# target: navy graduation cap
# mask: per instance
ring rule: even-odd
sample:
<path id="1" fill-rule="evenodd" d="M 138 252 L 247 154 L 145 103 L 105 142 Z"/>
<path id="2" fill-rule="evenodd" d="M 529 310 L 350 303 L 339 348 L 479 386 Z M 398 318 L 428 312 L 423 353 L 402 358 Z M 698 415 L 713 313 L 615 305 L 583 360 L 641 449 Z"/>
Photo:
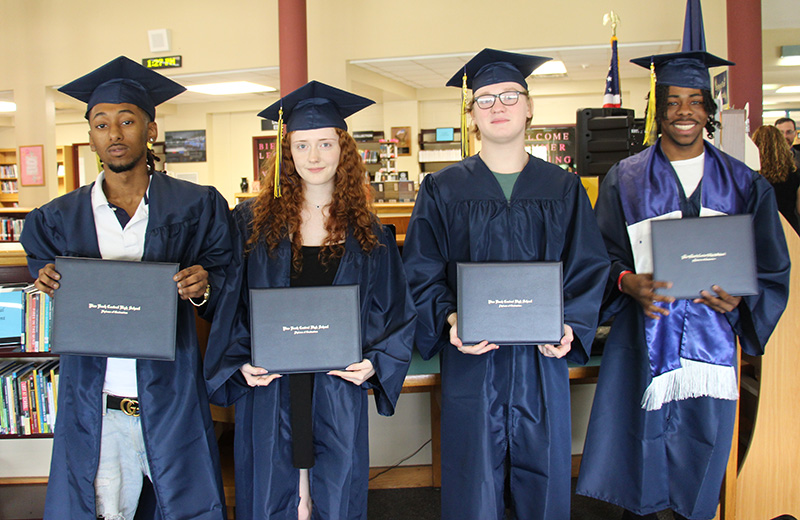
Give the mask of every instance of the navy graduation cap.
<path id="1" fill-rule="evenodd" d="M 711 54 L 705 51 L 689 51 L 649 56 L 632 59 L 631 62 L 645 68 L 650 68 L 651 61 L 655 68 L 656 81 L 658 84 L 705 90 L 711 90 L 710 78 L 708 68 L 722 66 L 732 66 L 734 63 Z"/>
<path id="2" fill-rule="evenodd" d="M 476 55 L 447 82 L 446 86 L 463 87 L 463 75 L 466 74 L 466 88 L 476 90 L 487 85 L 506 82 L 515 82 L 527 89 L 526 77 L 542 64 L 553 58 L 535 56 L 486 48 Z"/>
<path id="3" fill-rule="evenodd" d="M 507 82 L 513 82 L 519 84 L 527 92 L 528 88 L 526 78 L 539 66 L 552 58 L 529 55 L 485 48 L 464 65 L 446 84 L 446 86 L 462 87 L 461 132 L 461 151 L 462 159 L 470 156 L 469 147 L 467 115 L 467 90 L 470 89 L 474 92 L 484 86 Z"/>
<path id="4" fill-rule="evenodd" d="M 136 105 L 147 113 L 151 120 L 155 120 L 155 107 L 169 99 L 185 91 L 185 87 L 170 79 L 131 60 L 124 56 L 120 56 L 80 78 L 60 87 L 59 91 L 87 103 L 86 119 L 93 107 L 100 103 L 110 103 L 115 104 L 128 103 Z"/>
<path id="5" fill-rule="evenodd" d="M 290 93 L 260 112 L 258 116 L 275 121 L 287 120 L 287 132 L 333 127 L 347 130 L 345 118 L 375 103 L 374 101 L 328 85 L 317 81 L 312 81 Z M 283 113 L 281 118 L 281 108 Z"/>
<path id="6" fill-rule="evenodd" d="M 278 122 L 278 142 L 276 147 L 273 192 L 275 198 L 281 197 L 280 180 L 280 172 L 282 160 L 283 126 L 284 117 L 287 121 L 286 128 L 287 132 L 325 128 L 337 128 L 347 131 L 347 125 L 343 119 L 375 103 L 375 101 L 313 80 L 290 93 L 260 112 L 258 116 Z"/>

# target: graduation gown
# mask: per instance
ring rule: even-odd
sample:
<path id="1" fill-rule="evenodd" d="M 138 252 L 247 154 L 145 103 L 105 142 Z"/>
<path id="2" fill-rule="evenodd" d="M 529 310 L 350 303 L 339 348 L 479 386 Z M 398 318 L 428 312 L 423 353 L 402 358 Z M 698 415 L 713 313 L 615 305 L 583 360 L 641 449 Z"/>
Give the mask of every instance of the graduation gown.
<path id="1" fill-rule="evenodd" d="M 179 300 L 175 361 L 138 360 L 137 369 L 141 422 L 157 503 L 155 518 L 218 520 L 226 518 L 217 446 L 201 368 L 193 306 L 187 301 Z M 45 508 L 45 519 L 95 520 L 96 516 L 94 482 L 99 459 L 102 419 L 102 393 L 106 369 L 106 357 L 63 355 L 60 359 L 59 404 Z M 142 261 L 177 262 L 182 269 L 199 263 L 209 272 L 209 282 L 215 290 L 223 286 L 224 268 L 232 257 L 229 213 L 225 199 L 213 188 L 176 180 L 156 171 L 152 176 L 149 192 L 150 209 Z M 28 267 L 33 277 L 38 276 L 38 270 L 57 256 L 100 257 L 91 201 L 91 184 L 56 199 L 29 214 L 20 240 L 28 256 Z M 211 300 L 199 310 L 210 314 L 216 301 L 213 290 Z"/>
<path id="2" fill-rule="evenodd" d="M 679 185 L 677 176 L 660 149 L 659 143 L 611 168 L 601 187 L 596 212 L 612 263 L 601 320 L 615 316 L 605 348 L 582 460 L 577 493 L 610 502 L 641 515 L 669 508 L 692 520 L 714 518 L 731 444 L 736 408 L 736 400 L 701 397 L 667 402 L 660 409 L 647 411 L 642 408 L 642 396 L 653 378 L 645 331 L 647 319 L 637 301 L 619 291 L 616 285 L 620 273 L 625 270 L 635 271 L 634 255 L 620 192 L 621 167 L 624 175 L 645 176 L 651 167 L 655 172 L 645 205 L 675 192 Z M 736 335 L 743 350 L 751 355 L 763 355 L 765 345 L 786 304 L 788 294 L 789 258 L 772 190 L 767 180 L 706 142 L 704 176 L 698 189 L 688 198 L 681 192 L 677 216 L 689 217 L 721 210 L 726 204 L 740 208 L 738 212 L 752 214 L 755 231 L 759 295 L 744 297 L 737 309 L 724 315 L 725 333 L 713 338 L 715 346 Z M 670 306 L 671 311 L 685 305 L 687 316 L 669 327 L 681 331 L 681 349 L 703 347 L 696 335 L 713 324 L 702 321 L 717 318 L 716 312 L 703 319 L 699 313 L 707 306 L 680 299 Z M 714 182 L 706 176 L 713 169 L 717 169 Z M 723 204 L 723 198 L 739 201 Z"/>
<path id="3" fill-rule="evenodd" d="M 415 312 L 394 237 L 387 229 L 375 227 L 381 245 L 365 254 L 352 234 L 347 236 L 343 255 L 333 285 L 357 284 L 360 288 L 362 349 L 364 358 L 372 361 L 376 374 L 359 387 L 338 377 L 320 373 L 315 374 L 312 407 L 315 465 L 309 471 L 313 519 L 366 519 L 369 463 L 368 444 L 368 388 L 373 390 L 378 412 L 383 415 L 392 415 L 410 363 L 415 321 Z M 276 380 L 266 387 L 249 387 L 238 369 L 250 361 L 249 289 L 286 287 L 290 286 L 291 244 L 286 240 L 271 254 L 261 242 L 246 254 L 240 254 L 231 268 L 232 273 L 213 323 L 205 360 L 205 372 L 212 402 L 225 406 L 235 403 L 235 444 L 236 518 L 264 520 L 297 519 L 299 472 L 293 465 L 288 376 Z M 237 206 L 233 215 L 238 229 L 238 250 L 243 251 L 252 219 L 252 200 Z"/>
<path id="4" fill-rule="evenodd" d="M 442 402 L 442 519 L 502 519 L 504 514 L 504 483 L 508 474 L 513 506 L 518 518 L 558 520 L 569 518 L 571 457 L 570 393 L 567 360 L 544 357 L 536 347 L 505 346 L 480 356 L 464 355 L 449 343 L 448 315 L 456 310 L 456 262 L 500 262 L 561 261 L 563 266 L 565 322 L 573 328 L 575 337 L 568 358 L 582 364 L 588 360 L 608 268 L 606 252 L 587 197 L 577 176 L 531 156 L 514 186 L 510 201 L 505 197 L 499 184 L 478 155 L 426 177 L 421 186 L 404 243 L 404 262 L 418 312 L 416 343 L 424 359 L 441 352 Z"/>

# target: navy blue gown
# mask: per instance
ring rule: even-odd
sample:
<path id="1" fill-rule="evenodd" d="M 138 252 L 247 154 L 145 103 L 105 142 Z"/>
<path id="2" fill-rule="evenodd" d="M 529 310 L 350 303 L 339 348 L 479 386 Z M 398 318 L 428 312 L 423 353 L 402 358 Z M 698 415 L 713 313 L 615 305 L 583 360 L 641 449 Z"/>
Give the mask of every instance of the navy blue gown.
<path id="1" fill-rule="evenodd" d="M 620 171 L 637 179 L 653 173 L 643 203 L 675 210 L 678 216 L 695 217 L 709 209 L 722 212 L 725 198 L 740 199 L 738 213 L 752 213 L 756 240 L 757 266 L 760 295 L 743 297 L 740 307 L 721 318 L 727 327 L 726 335 L 737 336 L 742 349 L 750 355 L 760 355 L 786 304 L 788 294 L 789 258 L 772 188 L 766 180 L 743 164 L 706 143 L 704 176 L 698 189 L 688 197 L 680 191 L 677 176 L 660 149 L 660 143 L 612 167 L 604 180 L 596 206 L 596 214 L 612 263 L 601 319 L 615 318 L 605 347 L 582 460 L 577 493 L 619 505 L 637 514 L 645 515 L 669 508 L 692 520 L 710 519 L 715 516 L 722 482 L 731 446 L 736 407 L 736 400 L 701 397 L 667 402 L 660 409 L 647 411 L 642 408 L 642 396 L 653 378 L 645 333 L 646 318 L 639 303 L 619 291 L 616 284 L 619 274 L 625 270 L 635 271 L 634 255 L 620 193 Z M 702 330 L 709 325 L 707 317 L 694 321 L 690 318 L 676 322 L 672 327 L 683 331 L 683 343 L 690 342 L 695 329 Z M 671 312 L 684 305 L 689 309 L 702 310 L 706 305 L 680 300 L 670 306 Z M 668 324 L 674 313 L 659 320 Z M 720 344 L 724 339 L 721 334 L 713 341 Z M 678 193 L 679 199 L 663 203 Z M 719 178 L 712 182 L 711 173 Z M 718 189 L 725 184 L 731 189 Z"/>
<path id="2" fill-rule="evenodd" d="M 314 374 L 312 408 L 315 464 L 309 471 L 313 519 L 366 519 L 369 464 L 368 439 L 368 388 L 373 390 L 378 412 L 383 415 L 392 415 L 410 363 L 416 315 L 394 238 L 388 230 L 375 226 L 380 246 L 365 254 L 353 236 L 348 234 L 334 285 L 358 284 L 360 288 L 363 356 L 372 362 L 377 373 L 361 386 L 324 373 Z M 271 254 L 261 242 L 246 254 L 239 254 L 231 268 L 232 273 L 213 323 L 205 360 L 205 372 L 212 402 L 225 406 L 235 404 L 235 441 L 236 513 L 238 519 L 297 519 L 299 473 L 292 461 L 289 378 L 284 376 L 265 387 L 249 387 L 238 369 L 250 361 L 249 289 L 290 286 L 291 244 L 286 240 Z M 252 219 L 252 200 L 234 209 L 239 251 L 243 251 Z"/>
<path id="3" fill-rule="evenodd" d="M 571 455 L 570 393 L 567 360 L 544 357 L 536 347 L 507 346 L 480 356 L 464 355 L 449 343 L 448 315 L 456 310 L 456 262 L 498 262 L 561 261 L 563 266 L 565 322 L 573 328 L 575 337 L 568 358 L 581 364 L 587 361 L 594 336 L 601 299 L 608 272 L 608 260 L 589 200 L 577 176 L 531 156 L 507 201 L 497 180 L 477 155 L 424 178 L 408 228 L 404 248 L 404 263 L 418 312 L 416 345 L 426 360 L 441 352 L 442 400 L 442 519 L 503 519 L 505 506 L 512 506 L 517 518 L 557 520 L 569 519 Z M 504 503 L 504 489 L 507 475 L 513 503 Z"/>
<path id="4" fill-rule="evenodd" d="M 187 301 L 179 300 L 175 362 L 138 360 L 137 368 L 141 421 L 157 503 L 154 518 L 220 520 L 226 518 L 217 446 L 204 382 L 196 334 L 194 307 Z M 106 357 L 63 355 L 60 359 L 59 405 L 45 508 L 45 519 L 95 520 L 96 516 L 94 482 L 99 459 L 102 417 L 102 393 L 106 369 Z M 178 262 L 181 269 L 198 264 L 208 270 L 210 283 L 216 290 L 224 286 L 224 267 L 232 260 L 231 225 L 226 201 L 215 189 L 177 180 L 156 171 L 152 176 L 149 192 L 150 209 L 142 261 Z M 28 266 L 32 276 L 38 276 L 38 270 L 58 256 L 100 257 L 91 202 L 91 188 L 89 184 L 54 200 L 29 214 L 20 240 L 28 256 Z M 216 301 L 213 290 L 211 299 L 200 311 L 210 316 Z"/>

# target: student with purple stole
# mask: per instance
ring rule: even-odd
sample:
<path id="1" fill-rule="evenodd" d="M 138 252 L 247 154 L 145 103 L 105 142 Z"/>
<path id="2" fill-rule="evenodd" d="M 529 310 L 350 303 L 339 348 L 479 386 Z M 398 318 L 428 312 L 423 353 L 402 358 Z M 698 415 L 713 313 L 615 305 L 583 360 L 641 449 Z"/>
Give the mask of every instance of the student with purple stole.
<path id="1" fill-rule="evenodd" d="M 638 58 L 635 64 L 654 68 L 656 81 L 647 115 L 653 118 L 662 137 L 646 150 L 614 165 L 603 181 L 595 211 L 612 263 L 601 322 L 615 316 L 605 347 L 576 492 L 624 507 L 626 519 L 655 519 L 659 510 L 672 509 L 676 518 L 703 520 L 714 518 L 731 444 L 738 396 L 736 338 L 746 354 L 760 355 L 787 303 L 790 261 L 772 189 L 765 178 L 704 140 L 701 132 L 714 133 L 716 105 L 711 96 L 708 67 L 733 64 L 701 50 Z M 745 297 L 732 296 L 715 284 L 691 300 L 676 300 L 657 291 L 669 286 L 670 280 L 653 280 L 650 232 L 652 220 L 751 213 L 755 232 L 759 294 Z"/>

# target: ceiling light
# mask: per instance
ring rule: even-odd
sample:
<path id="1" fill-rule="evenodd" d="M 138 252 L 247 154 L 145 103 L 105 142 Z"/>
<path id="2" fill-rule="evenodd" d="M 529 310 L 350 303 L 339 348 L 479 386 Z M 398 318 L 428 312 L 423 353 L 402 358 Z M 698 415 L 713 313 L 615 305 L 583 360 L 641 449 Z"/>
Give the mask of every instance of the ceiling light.
<path id="1" fill-rule="evenodd" d="M 762 91 L 773 91 L 777 89 L 781 85 L 775 84 L 763 84 L 762 87 Z"/>
<path id="2" fill-rule="evenodd" d="M 781 51 L 780 58 L 777 65 L 784 66 L 800 66 L 800 45 L 791 45 L 789 46 L 782 46 Z"/>
<path id="3" fill-rule="evenodd" d="M 0 112 L 15 112 L 16 110 L 16 104 L 12 102 L 2 101 L 0 101 Z"/>
<path id="4" fill-rule="evenodd" d="M 778 119 L 784 117 L 786 117 L 786 111 L 782 110 L 775 110 L 771 111 L 766 111 L 762 113 L 762 118 L 765 119 Z"/>
<path id="5" fill-rule="evenodd" d="M 187 86 L 187 90 L 194 92 L 211 95 L 228 95 L 267 92 L 274 92 L 278 89 L 246 81 L 235 81 L 233 82 L 227 82 Z"/>
<path id="6" fill-rule="evenodd" d="M 786 86 L 783 86 L 779 88 L 774 92 L 777 94 L 789 94 L 800 93 L 800 85 L 790 85 Z"/>
<path id="7" fill-rule="evenodd" d="M 557 60 L 552 60 L 547 62 L 546 62 L 535 70 L 534 69 L 533 75 L 538 76 L 547 76 L 566 75 L 567 71 L 563 61 Z"/>

